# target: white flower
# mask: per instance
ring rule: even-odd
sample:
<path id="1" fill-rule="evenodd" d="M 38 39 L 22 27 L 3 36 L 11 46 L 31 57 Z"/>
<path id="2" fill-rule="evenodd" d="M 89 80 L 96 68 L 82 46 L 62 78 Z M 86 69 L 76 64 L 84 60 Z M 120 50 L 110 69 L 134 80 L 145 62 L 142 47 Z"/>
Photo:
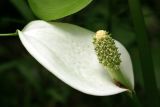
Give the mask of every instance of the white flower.
<path id="1" fill-rule="evenodd" d="M 21 41 L 30 54 L 41 64 L 52 73 L 67 84 L 76 89 L 82 92 L 92 95 L 100 96 L 104 96 L 111 95 L 127 91 L 127 89 L 121 88 L 114 84 L 109 75 L 98 61 L 92 42 L 92 38 L 95 33 L 75 25 L 65 23 L 51 22 L 47 22 L 39 20 L 40 21 L 34 21 L 29 23 L 22 31 L 18 31 L 19 36 Z M 130 57 L 127 51 L 122 44 L 115 40 L 116 45 L 121 53 L 121 59 L 122 61 L 120 67 L 121 70 L 125 76 L 131 83 L 134 89 L 134 82 L 132 65 Z"/>

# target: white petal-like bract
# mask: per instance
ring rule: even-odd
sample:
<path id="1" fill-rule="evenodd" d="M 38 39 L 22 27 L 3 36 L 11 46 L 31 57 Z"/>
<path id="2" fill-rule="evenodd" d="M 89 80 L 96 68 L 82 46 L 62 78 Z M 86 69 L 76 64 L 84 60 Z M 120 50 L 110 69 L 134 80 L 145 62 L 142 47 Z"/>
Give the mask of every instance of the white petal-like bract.
<path id="1" fill-rule="evenodd" d="M 18 31 L 19 36 L 22 43 L 27 50 L 36 60 L 57 77 L 64 82 L 74 88 L 80 91 L 91 95 L 102 96 L 112 95 L 126 91 L 127 89 L 120 88 L 113 83 L 107 72 L 98 61 L 97 57 L 95 53 L 93 44 L 92 43 L 92 37 L 95 33 L 75 25 L 65 23 L 51 22 L 47 22 L 39 20 L 40 21 L 34 21 L 29 23 L 22 31 Z M 120 43 L 116 41 L 116 44 L 119 48 L 120 53 L 122 54 L 121 56 L 122 62 L 121 64 L 121 68 L 125 76 L 127 76 L 127 77 L 134 87 L 134 83 L 132 66 L 130 57 L 128 53 L 124 47 Z"/>

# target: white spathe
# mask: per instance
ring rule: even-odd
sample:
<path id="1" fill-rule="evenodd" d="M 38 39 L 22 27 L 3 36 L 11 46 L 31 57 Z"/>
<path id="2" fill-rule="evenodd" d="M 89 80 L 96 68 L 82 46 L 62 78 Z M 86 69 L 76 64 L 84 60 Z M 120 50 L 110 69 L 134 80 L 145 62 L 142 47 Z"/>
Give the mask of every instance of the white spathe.
<path id="1" fill-rule="evenodd" d="M 39 20 L 37 21 L 33 21 L 28 24 L 22 31 L 18 31 L 19 36 L 21 41 L 30 54 L 41 64 L 52 73 L 67 84 L 76 89 L 87 94 L 99 96 L 104 96 L 111 95 L 123 92 L 127 90 L 128 89 L 124 89 L 120 88 L 113 83 L 107 72 L 98 61 L 92 42 L 92 36 L 96 34 L 95 33 L 75 25 L 65 23 L 51 22 L 47 22 Z M 122 59 L 121 68 L 122 70 L 124 75 L 128 78 L 132 85 L 133 88 L 134 86 L 134 82 L 132 65 L 130 57 L 127 51 L 124 47 L 123 45 L 116 41 L 115 41 L 120 53 L 121 53 L 121 61 Z"/>

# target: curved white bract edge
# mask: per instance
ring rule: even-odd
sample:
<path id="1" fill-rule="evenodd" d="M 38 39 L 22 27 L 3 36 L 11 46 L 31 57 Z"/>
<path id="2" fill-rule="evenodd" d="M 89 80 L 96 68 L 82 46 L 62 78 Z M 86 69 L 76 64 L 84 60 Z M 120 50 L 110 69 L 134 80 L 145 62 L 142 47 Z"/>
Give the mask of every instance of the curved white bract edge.
<path id="1" fill-rule="evenodd" d="M 75 25 L 65 23 L 47 22 L 39 20 L 40 21 L 35 21 L 31 22 L 26 26 L 22 32 L 18 31 L 21 42 L 31 55 L 41 64 L 52 73 L 67 84 L 76 89 L 84 93 L 92 95 L 100 96 L 104 96 L 111 95 L 119 93 L 126 91 L 126 89 L 119 88 L 119 87 L 114 84 L 108 74 L 99 63 L 96 55 L 94 49 L 92 42 L 92 37 L 94 33 L 90 31 Z M 124 70 L 128 70 L 124 72 L 126 76 L 131 80 L 129 81 L 133 81 L 133 75 L 132 66 L 128 52 L 126 50 L 120 43 L 116 42 L 116 45 L 118 45 L 120 53 L 122 53 L 122 61 L 121 68 Z"/>
<path id="2" fill-rule="evenodd" d="M 116 41 L 115 42 L 116 46 L 117 46 L 119 51 L 121 54 L 120 58 L 122 61 L 120 65 L 120 68 L 123 74 L 127 79 L 129 82 L 130 83 L 131 83 L 132 88 L 134 91 L 134 77 L 132 63 L 130 56 L 127 50 L 126 49 L 120 42 Z"/>

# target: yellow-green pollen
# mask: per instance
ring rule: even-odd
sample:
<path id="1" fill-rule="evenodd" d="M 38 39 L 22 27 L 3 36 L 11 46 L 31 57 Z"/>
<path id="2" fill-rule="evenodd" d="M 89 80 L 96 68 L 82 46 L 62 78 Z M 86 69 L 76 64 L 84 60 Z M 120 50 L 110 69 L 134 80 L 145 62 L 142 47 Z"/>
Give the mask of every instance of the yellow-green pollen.
<path id="1" fill-rule="evenodd" d="M 109 74 L 116 84 L 116 85 L 120 85 L 122 87 L 126 88 L 131 89 L 130 83 L 126 79 L 123 75 L 120 69 L 120 65 L 121 61 L 120 56 L 121 55 L 118 51 L 118 48 L 116 46 L 114 41 L 109 33 L 103 30 L 100 30 L 96 32 L 96 34 L 93 38 L 93 42 L 95 49 L 95 51 L 97 55 L 99 61 L 104 67 L 108 72 Z"/>

